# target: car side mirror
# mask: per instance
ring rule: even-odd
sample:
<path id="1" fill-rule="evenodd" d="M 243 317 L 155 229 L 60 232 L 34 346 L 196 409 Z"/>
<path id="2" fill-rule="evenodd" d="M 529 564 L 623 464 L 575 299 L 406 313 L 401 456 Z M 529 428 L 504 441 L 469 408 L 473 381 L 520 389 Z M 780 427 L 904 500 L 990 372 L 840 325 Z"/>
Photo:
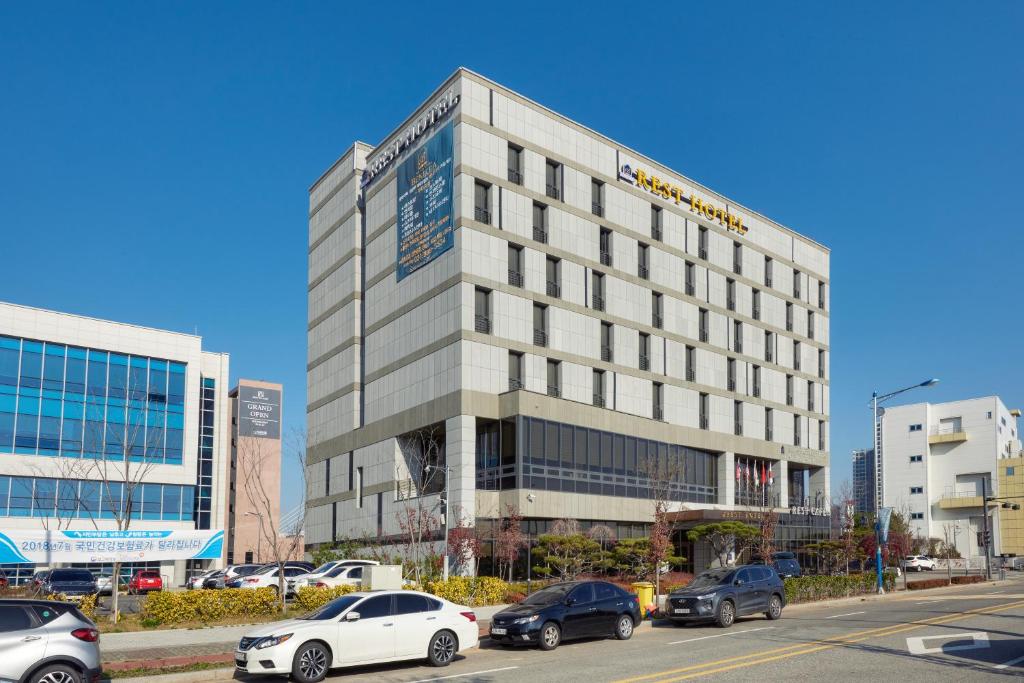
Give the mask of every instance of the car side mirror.
<path id="1" fill-rule="evenodd" d="M 741 579 L 737 579 L 734 581 L 734 585 L 736 586 L 740 586 L 744 585 L 744 581 Z"/>
<path id="2" fill-rule="evenodd" d="M 577 601 L 576 599 L 572 597 L 568 597 L 565 601 L 565 605 L 570 607 L 574 605 Z"/>
<path id="3" fill-rule="evenodd" d="M 351 611 L 345 614 L 345 620 L 351 622 L 359 620 L 361 615 L 357 612 Z"/>

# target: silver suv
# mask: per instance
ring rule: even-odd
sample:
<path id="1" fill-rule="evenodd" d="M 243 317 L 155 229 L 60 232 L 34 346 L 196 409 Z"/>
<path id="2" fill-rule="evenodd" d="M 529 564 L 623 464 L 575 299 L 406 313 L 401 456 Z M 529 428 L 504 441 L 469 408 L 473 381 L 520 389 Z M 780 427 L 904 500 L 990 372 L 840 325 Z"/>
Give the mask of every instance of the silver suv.
<path id="1" fill-rule="evenodd" d="M 94 624 L 72 604 L 42 600 L 0 599 L 0 674 L 0 681 L 15 681 L 19 683 L 98 683 L 101 670 L 99 644 L 99 633 Z"/>

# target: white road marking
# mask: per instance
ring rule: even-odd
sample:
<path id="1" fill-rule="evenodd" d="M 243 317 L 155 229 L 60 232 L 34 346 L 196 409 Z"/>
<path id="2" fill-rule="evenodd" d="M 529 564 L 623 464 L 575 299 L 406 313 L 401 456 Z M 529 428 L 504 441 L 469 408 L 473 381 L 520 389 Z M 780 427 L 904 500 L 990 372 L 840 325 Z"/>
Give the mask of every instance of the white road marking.
<path id="1" fill-rule="evenodd" d="M 940 602 L 939 600 L 929 600 L 925 601 L 915 603 L 919 605 L 924 604 L 930 604 Z"/>
<path id="2" fill-rule="evenodd" d="M 992 592 L 987 592 L 986 595 L 997 595 L 1003 593 L 1003 591 L 990 591 Z"/>
<path id="3" fill-rule="evenodd" d="M 825 617 L 825 619 L 834 619 L 842 617 L 862 614 L 866 613 L 863 611 L 859 611 L 857 612 L 849 613 Z"/>
<path id="4" fill-rule="evenodd" d="M 473 672 L 457 674 L 447 676 L 417 680 L 410 683 L 431 683 L 437 681 L 441 681 L 470 676 L 474 676 L 484 674 L 493 673 L 510 670 L 518 669 L 518 666 L 508 666 L 510 667 L 505 667 Z"/>
<path id="5" fill-rule="evenodd" d="M 758 631 L 774 629 L 776 627 L 763 627 L 745 630 L 695 638 L 670 642 L 666 644 L 672 645 L 698 641 L 707 639 L 738 635 Z"/>
<path id="6" fill-rule="evenodd" d="M 962 633 L 946 634 L 918 637 L 910 637 L 906 638 L 908 650 L 911 654 L 919 655 L 928 654 L 940 654 L 958 651 L 989 648 L 990 645 L 987 632 L 966 632 Z M 926 647 L 923 641 L 940 639 L 944 640 L 961 639 L 970 638 L 972 642 L 968 644 L 948 646 L 940 645 L 936 647 Z"/>
<path id="7" fill-rule="evenodd" d="M 994 669 L 1005 669 L 1018 663 L 1024 661 L 1024 656 L 1022 656 L 1004 663 L 998 665 L 994 665 Z"/>

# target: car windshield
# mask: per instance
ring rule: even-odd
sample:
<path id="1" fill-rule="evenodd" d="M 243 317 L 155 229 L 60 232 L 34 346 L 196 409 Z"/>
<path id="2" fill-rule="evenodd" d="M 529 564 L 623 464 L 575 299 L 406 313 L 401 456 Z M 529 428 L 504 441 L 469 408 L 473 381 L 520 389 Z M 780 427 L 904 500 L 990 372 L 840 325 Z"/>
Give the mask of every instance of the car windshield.
<path id="1" fill-rule="evenodd" d="M 60 582 L 64 581 L 71 582 L 90 582 L 94 580 L 91 573 L 86 570 L 81 570 L 67 569 L 54 571 L 51 576 L 51 580 L 55 582 Z"/>
<path id="2" fill-rule="evenodd" d="M 335 578 L 346 571 L 352 567 L 344 565 L 339 565 L 327 573 L 325 577 L 331 578 Z"/>
<path id="3" fill-rule="evenodd" d="M 309 573 L 318 574 L 322 574 L 330 570 L 335 566 L 335 562 L 333 561 L 321 565 Z"/>
<path id="4" fill-rule="evenodd" d="M 306 615 L 296 618 L 306 620 L 327 620 L 336 618 L 347 609 L 365 596 L 346 595 L 327 603 L 318 609 Z"/>
<path id="5" fill-rule="evenodd" d="M 277 565 L 266 565 L 253 572 L 253 574 L 267 574 L 273 572 L 277 569 Z"/>
<path id="6" fill-rule="evenodd" d="M 548 605 L 557 603 L 564 600 L 569 591 L 576 586 L 573 584 L 566 584 L 546 588 L 532 594 L 523 600 L 521 604 L 534 605 Z"/>
<path id="7" fill-rule="evenodd" d="M 702 588 L 716 586 L 723 584 L 726 578 L 731 572 L 731 570 L 720 570 L 716 571 L 711 571 L 703 572 L 692 580 L 687 586 L 687 588 Z"/>

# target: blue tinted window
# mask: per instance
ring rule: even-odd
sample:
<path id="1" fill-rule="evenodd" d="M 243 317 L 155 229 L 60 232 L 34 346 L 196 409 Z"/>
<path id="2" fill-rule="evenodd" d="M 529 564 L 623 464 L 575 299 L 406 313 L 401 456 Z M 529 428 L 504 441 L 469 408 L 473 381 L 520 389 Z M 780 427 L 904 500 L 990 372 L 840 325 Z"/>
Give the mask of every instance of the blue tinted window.
<path id="1" fill-rule="evenodd" d="M 100 517 L 109 519 L 114 518 L 123 509 L 122 505 L 123 485 L 117 482 L 100 482 Z"/>
<path id="2" fill-rule="evenodd" d="M 62 345 L 47 344 L 44 362 L 43 379 L 43 388 L 49 390 L 63 392 L 65 357 L 65 347 Z"/>
<path id="3" fill-rule="evenodd" d="M 143 498 L 142 505 L 142 519 L 153 520 L 157 520 L 161 519 L 162 496 L 162 486 L 159 484 L 144 484 L 142 488 L 142 494 Z"/>
<path id="4" fill-rule="evenodd" d="M 65 391 L 68 394 L 79 395 L 84 395 L 85 391 L 86 366 L 85 355 L 85 350 L 72 347 L 68 349 L 68 354 L 66 364 Z"/>
<path id="5" fill-rule="evenodd" d="M 162 493 L 163 499 L 162 507 L 164 519 L 173 520 L 180 518 L 181 500 L 181 487 L 174 485 L 164 485 Z"/>
<path id="6" fill-rule="evenodd" d="M 106 395 L 107 373 L 107 353 L 93 350 L 89 350 L 87 388 L 88 396 L 103 397 Z"/>
<path id="7" fill-rule="evenodd" d="M 80 481 L 76 480 L 60 480 L 58 483 L 57 504 L 58 516 L 62 519 L 69 519 L 74 515 L 78 507 L 78 493 Z"/>
<path id="8" fill-rule="evenodd" d="M 33 479 L 25 477 L 12 477 L 11 484 L 10 502 L 9 503 L 10 507 L 9 516 L 29 516 L 31 512 L 33 489 Z"/>
<path id="9" fill-rule="evenodd" d="M 175 406 L 183 406 L 185 394 L 185 365 L 177 363 L 170 363 L 169 367 L 168 384 L 168 404 Z"/>
<path id="10" fill-rule="evenodd" d="M 141 401 L 145 400 L 147 396 L 147 377 L 148 373 L 147 362 L 146 358 L 132 357 L 130 361 L 129 376 L 129 397 L 134 400 Z"/>
<path id="11" fill-rule="evenodd" d="M 14 440 L 14 432 L 15 416 L 12 412 L 0 411 L 0 450 L 8 450 L 13 446 Z"/>
<path id="12" fill-rule="evenodd" d="M 108 389 L 108 397 L 115 399 L 123 399 L 127 398 L 128 381 L 128 357 L 118 354 L 111 354 L 109 366 Z"/>
<path id="13" fill-rule="evenodd" d="M 10 477 L 6 476 L 0 476 L 0 516 L 7 516 L 8 512 L 8 502 L 10 486 Z"/>
<path id="14" fill-rule="evenodd" d="M 154 404 L 164 404 L 167 400 L 167 363 L 162 361 L 152 360 L 150 364 L 149 377 L 149 401 Z"/>
<path id="15" fill-rule="evenodd" d="M 41 384 L 42 370 L 42 344 L 25 341 L 23 347 L 20 374 L 20 386 L 26 388 L 40 388 Z"/>
<path id="16" fill-rule="evenodd" d="M 80 484 L 80 500 L 78 513 L 78 517 L 83 518 L 98 518 L 100 509 L 101 491 L 101 483 L 94 481 L 82 481 Z"/>
<path id="17" fill-rule="evenodd" d="M 53 516 L 55 512 L 57 481 L 53 479 L 46 479 L 40 478 L 35 480 L 33 508 L 33 516 L 38 517 L 46 517 Z"/>

